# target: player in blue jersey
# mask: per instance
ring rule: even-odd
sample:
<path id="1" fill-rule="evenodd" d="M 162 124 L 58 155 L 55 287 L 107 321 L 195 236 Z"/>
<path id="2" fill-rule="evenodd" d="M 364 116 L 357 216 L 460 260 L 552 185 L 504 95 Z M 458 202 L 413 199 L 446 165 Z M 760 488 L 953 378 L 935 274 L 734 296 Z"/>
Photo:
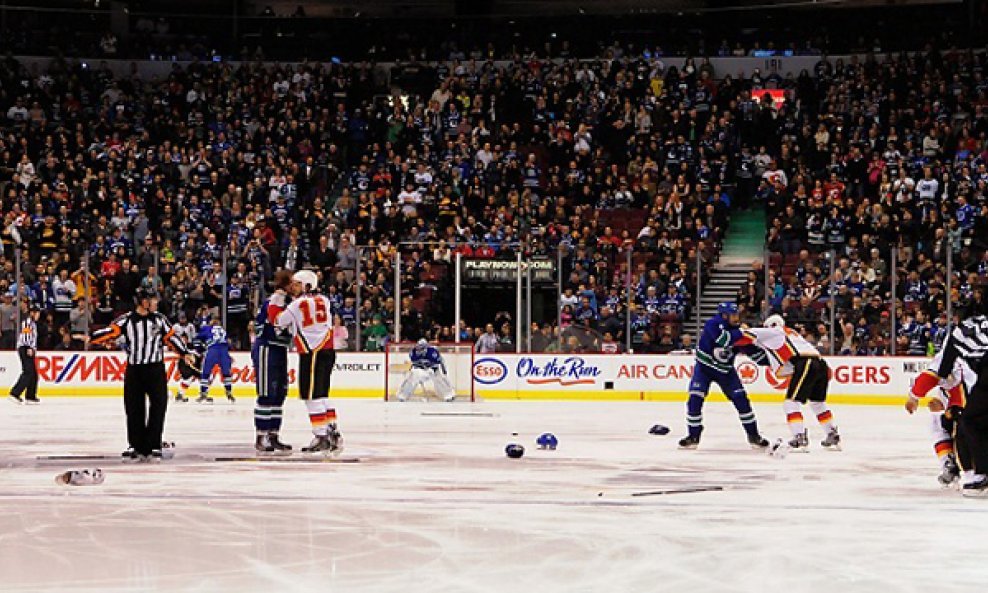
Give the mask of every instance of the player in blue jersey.
<path id="1" fill-rule="evenodd" d="M 749 443 L 755 448 L 766 448 L 770 443 L 759 434 L 754 412 L 734 365 L 735 357 L 738 351 L 733 344 L 743 338 L 739 325 L 739 307 L 733 302 L 722 302 L 718 307 L 718 313 L 705 323 L 696 352 L 696 362 L 690 384 L 687 406 L 688 435 L 679 441 L 679 447 L 692 450 L 698 446 L 703 428 L 702 423 L 702 408 L 712 383 L 716 383 L 736 408 Z M 741 351 L 746 353 L 750 349 L 755 352 L 756 347 L 746 346 Z"/>
<path id="2" fill-rule="evenodd" d="M 236 401 L 232 394 L 232 364 L 226 330 L 221 326 L 221 319 L 217 316 L 213 316 L 210 323 L 202 327 L 196 337 L 205 347 L 205 352 L 200 380 L 200 396 L 197 400 L 198 403 L 212 403 L 212 399 L 208 394 L 215 367 L 219 366 L 227 399 L 232 403 Z"/>
<path id="3" fill-rule="evenodd" d="M 275 291 L 261 306 L 255 320 L 256 337 L 251 354 L 255 373 L 257 396 L 254 415 L 256 435 L 255 449 L 260 454 L 290 454 L 292 447 L 279 441 L 279 433 L 282 422 L 283 405 L 288 393 L 288 352 L 292 338 L 290 330 L 276 328 L 275 321 L 288 304 L 287 290 L 292 280 L 292 271 L 282 270 L 275 274 Z"/>
<path id="4" fill-rule="evenodd" d="M 413 395 L 418 386 L 431 381 L 438 395 L 445 401 L 450 402 L 455 400 L 455 392 L 447 377 L 447 371 L 442 357 L 438 349 L 428 343 L 425 339 L 420 339 L 409 353 L 411 369 L 399 388 L 398 401 L 405 401 Z"/>

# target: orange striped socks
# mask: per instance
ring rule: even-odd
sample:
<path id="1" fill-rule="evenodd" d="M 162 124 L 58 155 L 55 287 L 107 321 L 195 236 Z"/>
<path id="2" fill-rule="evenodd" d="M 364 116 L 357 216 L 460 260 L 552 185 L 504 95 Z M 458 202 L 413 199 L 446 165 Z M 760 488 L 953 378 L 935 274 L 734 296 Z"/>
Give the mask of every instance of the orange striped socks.
<path id="1" fill-rule="evenodd" d="M 834 428 L 833 417 L 832 413 L 824 402 L 810 402 L 810 406 L 815 414 L 820 425 L 828 432 Z"/>
<path id="2" fill-rule="evenodd" d="M 313 434 L 317 436 L 326 436 L 329 431 L 329 425 L 336 422 L 336 414 L 335 409 L 330 409 L 328 399 L 320 399 L 316 400 L 306 400 L 305 403 L 308 411 Z"/>

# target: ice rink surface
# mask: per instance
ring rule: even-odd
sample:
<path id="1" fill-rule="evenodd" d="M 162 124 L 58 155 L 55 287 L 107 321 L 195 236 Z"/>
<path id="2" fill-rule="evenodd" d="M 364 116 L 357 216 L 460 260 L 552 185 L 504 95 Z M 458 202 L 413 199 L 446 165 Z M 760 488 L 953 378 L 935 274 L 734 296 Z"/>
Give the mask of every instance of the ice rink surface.
<path id="1" fill-rule="evenodd" d="M 37 407 L 0 404 L 0 591 L 379 592 L 717 592 L 800 593 L 981 591 L 988 576 L 988 500 L 972 500 L 939 488 L 925 410 L 910 418 L 899 407 L 834 407 L 845 442 L 842 453 L 820 450 L 820 428 L 810 423 L 813 451 L 778 460 L 748 449 L 733 409 L 717 395 L 707 406 L 707 428 L 699 451 L 676 450 L 683 426 L 683 405 L 662 403 L 489 402 L 473 404 L 338 402 L 347 458 L 360 458 L 360 463 L 214 461 L 218 457 L 252 456 L 252 399 L 229 405 L 172 404 L 165 436 L 177 443 L 177 459 L 157 465 L 124 465 L 115 458 L 124 447 L 122 402 L 117 398 L 49 399 Z M 106 484 L 89 487 L 57 486 L 53 479 L 58 471 L 96 466 L 106 470 Z M 303 405 L 293 399 L 287 404 L 284 440 L 297 448 L 310 440 Z M 780 404 L 759 404 L 755 408 L 765 436 L 788 435 Z M 114 460 L 94 462 L 39 460 L 47 455 L 111 455 Z M 548 430 L 561 440 L 557 452 L 536 450 L 533 439 Z M 514 439 L 527 447 L 523 460 L 506 459 L 502 449 Z M 646 433 L 655 421 L 671 426 L 674 432 L 661 438 Z"/>

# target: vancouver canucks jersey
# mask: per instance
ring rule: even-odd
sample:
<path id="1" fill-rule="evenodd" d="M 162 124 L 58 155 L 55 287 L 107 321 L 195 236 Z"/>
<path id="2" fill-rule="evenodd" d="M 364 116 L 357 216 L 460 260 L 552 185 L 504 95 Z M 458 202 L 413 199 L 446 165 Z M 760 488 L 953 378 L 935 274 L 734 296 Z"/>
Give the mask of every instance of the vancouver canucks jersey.
<path id="1" fill-rule="evenodd" d="M 419 368 L 431 370 L 437 368 L 441 368 L 445 374 L 446 369 L 441 355 L 437 348 L 429 345 L 426 349 L 413 348 L 409 356 L 413 368 Z"/>
<path id="2" fill-rule="evenodd" d="M 291 343 L 291 334 L 289 329 L 280 329 L 276 327 L 274 322 L 280 312 L 284 310 L 285 304 L 285 296 L 280 294 L 274 294 L 263 303 L 258 312 L 255 322 L 256 342 L 260 345 L 272 347 L 288 348 Z"/>
<path id="3" fill-rule="evenodd" d="M 207 351 L 215 349 L 229 351 L 229 344 L 226 330 L 222 327 L 218 325 L 206 325 L 201 328 L 196 338 L 205 346 Z"/>
<path id="4" fill-rule="evenodd" d="M 719 373 L 734 372 L 734 362 L 736 354 L 733 344 L 743 336 L 738 327 L 730 325 L 719 313 L 707 321 L 704 326 L 696 353 L 697 362 Z"/>

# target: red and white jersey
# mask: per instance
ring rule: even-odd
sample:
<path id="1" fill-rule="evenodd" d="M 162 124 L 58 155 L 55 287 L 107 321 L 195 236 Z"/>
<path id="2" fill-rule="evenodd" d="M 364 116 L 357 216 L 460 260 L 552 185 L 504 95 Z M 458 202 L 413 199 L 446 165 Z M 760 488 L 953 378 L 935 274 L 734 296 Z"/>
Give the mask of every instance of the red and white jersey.
<path id="1" fill-rule="evenodd" d="M 333 318 L 330 300 L 326 296 L 319 294 L 306 294 L 295 299 L 277 316 L 276 325 L 280 328 L 291 328 L 295 338 L 296 347 L 299 352 L 304 353 L 333 348 Z"/>
<path id="2" fill-rule="evenodd" d="M 910 396 L 918 399 L 931 395 L 944 402 L 948 407 L 957 406 L 961 407 L 965 405 L 966 395 L 973 387 L 977 380 L 977 375 L 964 360 L 959 357 L 955 359 L 954 366 L 947 378 L 940 378 L 939 372 L 943 359 L 943 349 L 931 361 L 929 368 L 916 377 L 910 389 Z M 934 392 L 937 387 L 941 388 Z"/>
<path id="3" fill-rule="evenodd" d="M 742 334 L 749 339 L 746 343 L 755 344 L 765 351 L 773 368 L 777 369 L 790 363 L 791 359 L 796 356 L 809 357 L 820 357 L 820 353 L 817 348 L 804 339 L 798 332 L 790 328 L 751 328 L 742 330 Z"/>

